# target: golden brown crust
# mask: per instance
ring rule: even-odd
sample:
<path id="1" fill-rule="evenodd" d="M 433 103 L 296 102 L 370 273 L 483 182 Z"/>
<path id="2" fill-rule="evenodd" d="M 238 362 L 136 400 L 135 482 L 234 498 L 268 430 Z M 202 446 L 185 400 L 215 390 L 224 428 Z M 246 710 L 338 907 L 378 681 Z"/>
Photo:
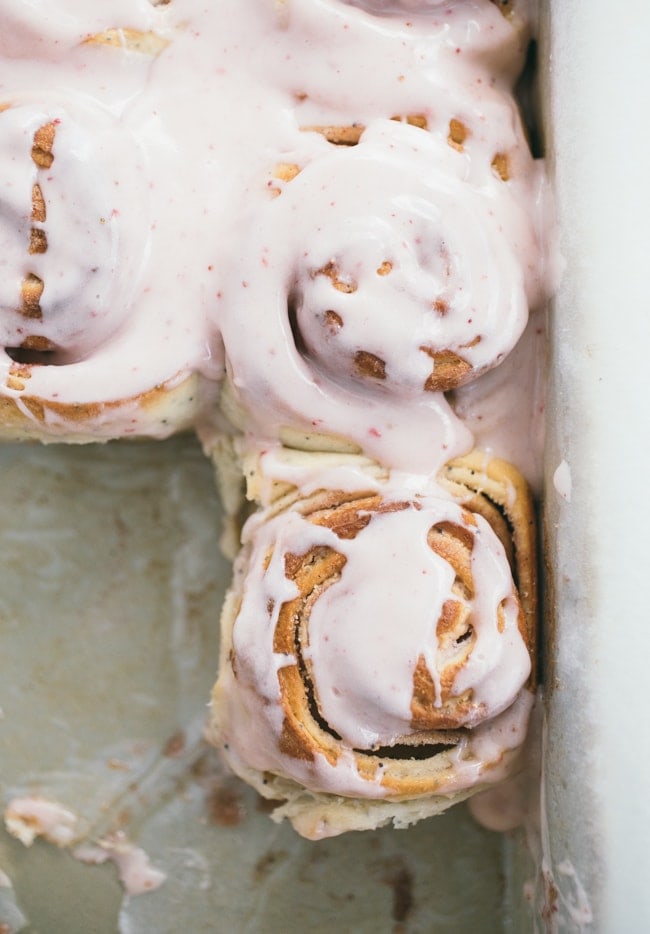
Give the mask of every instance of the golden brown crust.
<path id="1" fill-rule="evenodd" d="M 43 315 L 40 302 L 45 285 L 42 279 L 31 271 L 22 280 L 20 292 L 20 305 L 19 310 L 26 319 L 41 320 Z M 49 121 L 34 131 L 31 153 L 31 159 L 39 169 L 49 169 L 54 161 L 54 146 L 56 134 L 56 124 Z M 46 219 L 46 205 L 40 185 L 34 184 L 32 188 L 32 202 L 31 219 L 33 223 L 43 223 Z M 31 227 L 27 251 L 29 255 L 44 254 L 47 249 L 47 237 L 43 228 Z M 33 337 L 29 334 L 21 347 L 34 350 Z"/>
<path id="2" fill-rule="evenodd" d="M 461 153 L 464 149 L 464 144 L 469 135 L 469 131 L 465 124 L 460 120 L 456 118 L 452 118 L 449 123 L 448 144 Z"/>
<path id="3" fill-rule="evenodd" d="M 354 122 L 346 125 L 306 125 L 299 128 L 304 132 L 315 132 L 321 134 L 330 144 L 342 146 L 353 146 L 358 144 L 361 137 L 366 128 L 364 124 Z M 393 115 L 390 119 L 397 122 L 403 122 L 415 127 L 426 130 L 428 129 L 428 120 L 424 114 Z"/>
<path id="4" fill-rule="evenodd" d="M 441 471 L 440 481 L 471 510 L 482 515 L 492 526 L 506 548 L 521 601 L 523 612 L 521 627 L 526 642 L 531 648 L 532 668 L 530 682 L 533 688 L 537 679 L 536 648 L 538 623 L 537 534 L 534 502 L 529 487 L 521 473 L 510 462 L 487 456 L 478 450 L 449 462 Z"/>
<path id="5" fill-rule="evenodd" d="M 125 437 L 165 437 L 172 433 L 192 427 L 202 402 L 201 398 L 204 392 L 202 380 L 195 374 L 182 380 L 176 378 L 131 398 L 85 403 L 65 403 L 29 395 L 28 388 L 31 366 L 14 363 L 7 379 L 7 387 L 21 394 L 18 398 L 0 395 L 0 434 L 4 440 L 20 440 L 33 439 L 52 442 L 83 443 L 96 440 L 103 441 Z M 33 347 L 37 352 L 45 348 Z"/>
<path id="6" fill-rule="evenodd" d="M 47 169 L 52 166 L 54 159 L 53 149 L 56 129 L 54 122 L 49 122 L 35 131 L 33 144 L 31 152 L 32 159 L 38 167 Z"/>
<path id="7" fill-rule="evenodd" d="M 491 164 L 493 171 L 504 181 L 508 181 L 510 177 L 510 161 L 508 156 L 506 153 L 500 152 L 495 155 Z"/>
<path id="8" fill-rule="evenodd" d="M 365 125 L 353 123 L 348 125 L 308 125 L 300 127 L 303 132 L 315 132 L 320 134 L 329 142 L 335 145 L 348 146 L 357 145 L 365 129 Z"/>
<path id="9" fill-rule="evenodd" d="M 94 45 L 122 49 L 154 57 L 160 54 L 169 44 L 169 40 L 152 31 L 143 31 L 130 28 L 110 28 L 99 33 L 94 34 L 86 39 L 82 44 L 87 45 Z"/>
<path id="10" fill-rule="evenodd" d="M 516 0 L 490 0 L 500 11 L 505 18 L 510 18 L 514 12 L 516 5 Z"/>
<path id="11" fill-rule="evenodd" d="M 470 379 L 474 372 L 472 365 L 457 354 L 450 350 L 436 351 L 426 347 L 419 348 L 428 355 L 434 362 L 434 369 L 425 382 L 424 387 L 426 391 L 435 392 L 445 392 L 457 388 Z"/>

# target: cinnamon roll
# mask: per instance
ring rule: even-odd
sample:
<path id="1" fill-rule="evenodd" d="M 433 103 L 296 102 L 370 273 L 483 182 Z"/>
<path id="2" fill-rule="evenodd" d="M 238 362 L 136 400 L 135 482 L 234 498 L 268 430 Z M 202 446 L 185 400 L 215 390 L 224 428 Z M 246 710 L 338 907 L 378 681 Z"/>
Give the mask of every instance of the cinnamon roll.
<path id="1" fill-rule="evenodd" d="M 477 462 L 450 466 L 450 496 L 443 487 L 420 494 L 392 487 L 366 493 L 320 492 L 273 513 L 255 515 L 247 524 L 233 589 L 224 608 L 220 675 L 213 693 L 212 734 L 234 769 L 268 798 L 282 800 L 275 818 L 288 817 L 301 834 L 315 838 L 392 822 L 401 826 L 440 810 L 511 773 L 524 737 L 534 688 L 535 594 L 528 577 L 531 505 L 524 483 L 510 484 L 515 472 L 510 467 L 503 482 L 500 464 L 487 465 L 485 479 L 476 484 Z M 505 507 L 496 497 L 508 486 Z"/>
<path id="2" fill-rule="evenodd" d="M 146 153 L 128 122 L 72 93 L 53 100 L 45 94 L 38 99 L 16 95 L 0 109 L 0 158 L 5 169 L 0 228 L 3 273 L 0 279 L 0 434 L 6 438 L 34 437 L 79 440 L 137 435 L 162 436 L 193 424 L 205 396 L 216 395 L 196 373 L 183 345 L 170 347 L 166 328 L 181 329 L 160 314 L 149 282 L 147 261 L 152 249 L 151 218 L 155 216 L 150 200 Z M 204 353 L 199 331 L 191 340 Z"/>
<path id="3" fill-rule="evenodd" d="M 432 438 L 420 459 L 427 471 L 468 446 L 466 437 L 459 451 L 450 451 L 439 432 L 454 421 L 442 393 L 475 379 L 502 361 L 517 341 L 527 320 L 529 306 L 539 300 L 541 268 L 539 244 L 526 199 L 520 199 L 486 164 L 480 174 L 481 184 L 468 183 L 462 157 L 444 141 L 409 124 L 387 120 L 368 126 L 356 147 L 337 148 L 315 159 L 286 184 L 280 196 L 262 205 L 224 295 L 222 326 L 234 397 L 242 404 L 244 422 L 262 437 L 281 437 L 286 426 L 343 437 L 377 459 L 386 459 L 390 439 L 398 436 L 408 410 L 410 439 Z M 410 446 L 403 467 L 415 466 Z"/>

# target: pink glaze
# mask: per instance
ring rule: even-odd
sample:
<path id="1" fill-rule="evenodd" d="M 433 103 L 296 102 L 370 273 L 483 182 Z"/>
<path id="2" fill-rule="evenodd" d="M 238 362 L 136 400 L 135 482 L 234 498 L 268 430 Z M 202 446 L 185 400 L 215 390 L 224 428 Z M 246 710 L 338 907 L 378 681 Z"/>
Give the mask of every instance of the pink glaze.
<path id="1" fill-rule="evenodd" d="M 123 832 L 118 831 L 99 841 L 97 845 L 84 844 L 76 848 L 74 855 L 79 861 L 92 865 L 98 865 L 110 861 L 115 865 L 121 882 L 127 894 L 132 896 L 144 894 L 158 889 L 166 880 L 166 874 L 152 865 L 148 855 L 144 850 L 130 842 Z"/>
<path id="2" fill-rule="evenodd" d="M 28 0 L 9 0 L 0 12 L 0 52 L 4 57 L 0 97 L 0 159 L 7 168 L 2 185 L 0 341 L 15 354 L 25 338 L 46 338 L 54 351 L 29 370 L 24 388 L 7 378 L 13 361 L 0 350 L 0 392 L 18 401 L 28 395 L 65 404 L 124 400 L 195 373 L 218 383 L 226 364 L 253 437 L 276 440 L 284 425 L 342 435 L 386 464 L 425 473 L 472 446 L 472 438 L 441 393 L 422 389 L 433 364 L 426 349 L 450 348 L 468 360 L 472 379 L 507 356 L 545 291 L 541 167 L 530 158 L 508 89 L 526 50 L 527 26 L 522 16 L 510 23 L 486 0 L 455 3 L 351 4 L 333 0 L 223 0 L 214 4 L 183 0 L 167 3 L 58 0 L 37 16 Z M 51 169 L 37 169 L 29 155 L 34 128 L 52 120 L 57 126 Z M 360 348 L 385 359 L 389 378 L 380 386 L 349 373 L 349 362 Z M 20 315 L 20 282 L 30 272 L 44 280 L 40 320 Z M 332 294 L 330 279 L 312 276 L 314 268 L 335 261 L 360 282 L 356 295 Z M 335 148 L 310 126 L 367 125 L 358 147 Z M 296 346 L 287 319 L 287 301 L 298 289 L 304 298 L 298 326 L 306 347 Z M 332 307 L 346 321 L 337 341 L 329 340 L 318 315 Z M 32 184 L 38 181 L 48 208 L 45 223 L 30 221 Z M 44 228 L 49 250 L 38 257 L 27 253 L 30 226 Z M 467 136 L 459 149 L 449 144 L 450 120 L 462 121 Z M 156 38 L 149 53 L 130 48 L 134 30 Z M 507 155 L 510 177 L 505 183 L 491 167 L 495 154 Z M 296 165 L 302 172 L 291 182 L 276 179 L 278 164 Z M 424 118 L 428 132 L 387 118 Z M 71 427 L 52 416 L 48 429 L 54 436 Z M 377 277 L 376 260 L 392 262 L 391 275 Z M 109 29 L 120 39 L 115 47 L 97 40 Z M 125 434 L 137 432 L 137 413 L 130 412 Z"/>
<path id="3" fill-rule="evenodd" d="M 451 521 L 473 532 L 475 538 L 470 561 L 476 592 L 467 602 L 475 635 L 473 649 L 453 684 L 453 694 L 472 691 L 472 708 L 461 723 L 472 730 L 464 744 L 477 756 L 472 773 L 476 779 L 494 752 L 494 744 L 505 740 L 503 748 L 514 748 L 503 731 L 504 711 L 510 710 L 509 728 L 522 739 L 530 705 L 517 702 L 530 671 L 530 659 L 520 631 L 513 582 L 503 548 L 489 526 L 478 516 L 469 526 L 461 508 L 451 500 L 426 495 L 407 509 L 375 515 L 354 540 L 339 539 L 331 530 L 314 525 L 296 511 L 285 512 L 262 524 L 255 518 L 247 532 L 246 570 L 240 607 L 232 635 L 235 675 L 225 671 L 224 704 L 220 725 L 230 758 L 304 782 L 309 789 L 372 797 L 384 796 L 380 787 L 357 776 L 350 750 L 390 746 L 413 732 L 411 707 L 414 671 L 419 658 L 424 657 L 434 685 L 439 685 L 442 660 L 435 629 L 445 600 L 458 598 L 452 590 L 454 570 L 427 545 L 427 531 L 438 522 Z M 339 579 L 318 596 L 311 610 L 304 659 L 310 665 L 320 712 L 330 729 L 341 737 L 341 758 L 334 766 L 324 762 L 308 767 L 279 749 L 284 715 L 277 673 L 283 666 L 297 663 L 295 656 L 274 652 L 273 643 L 280 607 L 297 595 L 296 585 L 285 576 L 285 554 L 304 554 L 316 547 L 329 546 L 347 558 Z M 463 776 L 469 767 L 460 763 L 470 755 L 454 750 L 450 755 Z M 386 501 L 401 502 L 400 490 L 392 490 Z M 497 609 L 504 605 L 504 621 L 499 627 Z"/>
<path id="4" fill-rule="evenodd" d="M 453 580 L 448 567 L 425 546 L 426 530 L 436 516 L 457 519 L 459 511 L 432 479 L 446 460 L 475 446 L 509 457 L 536 478 L 541 417 L 538 313 L 553 282 L 546 260 L 548 210 L 543 166 L 530 155 L 510 89 L 523 60 L 529 29 L 522 14 L 508 21 L 489 0 L 245 0 L 172 0 L 164 5 L 142 0 L 55 0 L 37 14 L 30 0 L 5 0 L 0 13 L 0 157 L 4 170 L 0 196 L 0 394 L 13 398 L 27 416 L 30 395 L 55 403 L 93 403 L 127 399 L 196 374 L 216 387 L 227 373 L 235 404 L 243 414 L 243 447 L 267 452 L 266 462 L 281 475 L 287 471 L 273 456 L 286 429 L 338 436 L 392 470 L 386 495 L 419 496 L 423 508 L 374 518 L 354 543 L 334 542 L 348 559 L 340 581 L 315 609 L 310 661 L 325 686 L 327 714 L 351 745 L 389 744 L 407 731 L 414 665 L 424 654 L 434 683 L 438 677 L 435 623 Z M 233 761 L 294 776 L 317 790 L 382 797 L 381 782 L 361 779 L 350 752 L 331 765 L 288 763 L 274 745 L 282 726 L 277 670 L 294 660 L 272 652 L 278 607 L 296 591 L 284 574 L 283 546 L 300 551 L 336 538 L 292 512 L 246 528 L 251 566 L 234 635 L 238 677 L 228 668 L 222 680 L 226 714 L 220 729 Z M 530 667 L 518 628 L 507 561 L 491 530 L 480 520 L 472 563 L 478 585 L 472 608 L 477 645 L 453 689 L 472 692 L 477 703 L 465 737 L 449 754 L 448 794 L 501 776 L 500 755 L 521 744 L 532 700 L 524 686 Z M 436 352 L 460 355 L 470 368 L 452 397 L 426 387 Z M 12 380 L 12 356 L 25 338 L 44 338 L 53 346 L 51 361 L 25 365 L 24 387 Z M 56 123 L 52 167 L 38 169 L 29 155 L 35 128 Z M 44 279 L 40 318 L 20 314 L 20 283 L 29 273 Z M 358 145 L 335 148 L 317 128 L 359 125 Z M 386 374 L 369 378 L 354 367 L 359 351 L 381 360 Z M 45 222 L 31 220 L 31 191 L 38 182 L 48 208 Z M 298 489 L 314 488 L 325 469 L 290 474 Z M 47 234 L 47 254 L 28 254 L 31 227 Z M 342 602 L 360 625 L 333 633 Z M 129 408 L 117 434 L 138 433 L 138 409 Z M 51 414 L 47 424 L 53 437 L 70 429 L 63 414 Z M 130 47 L 134 29 L 149 36 L 149 52 Z M 369 620 L 380 634 L 366 668 Z M 264 574 L 261 559 L 276 536 L 279 543 Z M 395 639 L 390 629 L 401 605 L 408 605 Z M 342 484 L 354 488 L 359 478 L 349 466 Z M 503 602 L 506 621 L 500 632 L 494 611 Z M 108 29 L 117 46 L 96 38 Z M 461 142 L 453 138 L 452 123 L 461 125 Z"/>

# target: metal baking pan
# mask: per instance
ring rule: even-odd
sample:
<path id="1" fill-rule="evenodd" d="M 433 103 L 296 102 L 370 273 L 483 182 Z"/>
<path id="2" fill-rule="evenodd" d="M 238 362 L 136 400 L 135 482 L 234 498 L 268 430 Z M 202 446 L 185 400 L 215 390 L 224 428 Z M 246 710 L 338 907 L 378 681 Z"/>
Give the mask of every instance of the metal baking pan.
<path id="1" fill-rule="evenodd" d="M 69 810 L 73 838 L 97 838 L 116 829 L 136 847 L 150 880 L 164 872 L 165 883 L 141 896 L 125 894 L 115 859 L 93 866 L 40 839 L 29 848 L 0 831 L 0 931 L 100 934 L 186 931 L 332 931 L 376 932 L 639 931 L 650 929 L 650 859 L 644 840 L 650 827 L 645 782 L 649 745 L 644 736 L 647 631 L 643 597 L 648 588 L 642 537 L 650 519 L 646 495 L 626 490 L 640 469 L 650 376 L 645 356 L 650 330 L 644 302 L 650 204 L 644 169 L 650 162 L 650 138 L 643 123 L 650 87 L 643 47 L 649 10 L 637 0 L 621 14 L 600 0 L 587 5 L 569 0 L 542 7 L 539 66 L 547 150 L 556 185 L 565 276 L 551 312 L 545 514 L 544 704 L 533 748 L 541 754 L 541 781 L 531 764 L 528 817 L 522 829 L 505 835 L 479 827 L 464 804 L 406 831 L 383 830 L 310 843 L 270 821 L 257 797 L 223 772 L 200 732 L 216 667 L 219 608 L 230 570 L 219 556 L 219 509 L 210 465 L 189 435 L 164 442 L 82 447 L 7 445 L 0 447 L 0 783 L 3 805 L 18 795 L 43 795 Z"/>
<path id="2" fill-rule="evenodd" d="M 25 795 L 52 798 L 77 817 L 72 834 L 95 838 L 119 827 L 167 877 L 163 885 L 147 894 L 126 897 L 114 865 L 88 866 L 49 843 L 37 840 L 29 849 L 7 835 L 0 836 L 0 865 L 13 886 L 0 888 L 0 915 L 11 931 L 74 932 L 216 931 L 329 930 L 335 917 L 342 930 L 405 931 L 500 929 L 505 922 L 507 840 L 478 826 L 463 807 L 409 830 L 358 834 L 313 844 L 298 837 L 289 825 L 273 825 L 258 797 L 221 771 L 215 756 L 200 737 L 205 707 L 216 668 L 219 607 L 230 569 L 219 558 L 219 511 L 210 466 L 191 437 L 166 442 L 77 448 L 10 445 L 2 449 L 3 492 L 0 504 L 3 643 L 1 693 L 0 752 L 4 800 Z"/>

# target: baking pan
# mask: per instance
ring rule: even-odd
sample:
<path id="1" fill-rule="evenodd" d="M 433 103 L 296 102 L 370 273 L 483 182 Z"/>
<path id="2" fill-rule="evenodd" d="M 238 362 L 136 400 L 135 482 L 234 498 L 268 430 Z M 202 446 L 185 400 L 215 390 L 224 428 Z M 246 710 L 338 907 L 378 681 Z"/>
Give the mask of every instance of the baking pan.
<path id="1" fill-rule="evenodd" d="M 201 736 L 207 700 L 216 669 L 219 609 L 230 569 L 219 553 L 220 515 L 210 466 L 191 435 L 160 442 L 81 447 L 4 444 L 0 449 L 0 787 L 3 804 L 25 795 L 57 801 L 71 846 L 64 850 L 38 839 L 29 847 L 0 832 L 0 923 L 9 932 L 91 932 L 310 931 L 400 932 L 641 931 L 650 929 L 647 771 L 649 748 L 644 724 L 647 644 L 645 538 L 650 519 L 645 492 L 631 479 L 643 470 L 650 374 L 645 355 L 650 333 L 645 281 L 650 209 L 644 166 L 650 164 L 650 133 L 644 123 L 650 88 L 644 45 L 649 13 L 644 3 L 631 2 L 622 14 L 603 2 L 542 4 L 538 72 L 545 143 L 555 185 L 564 275 L 550 314 L 544 524 L 544 693 L 530 748 L 524 824 L 506 835 L 480 827 L 464 804 L 404 832 L 388 829 L 310 843 L 270 821 L 258 797 L 226 773 Z M 76 847 L 111 833 L 116 846 L 99 866 L 100 852 Z"/>

